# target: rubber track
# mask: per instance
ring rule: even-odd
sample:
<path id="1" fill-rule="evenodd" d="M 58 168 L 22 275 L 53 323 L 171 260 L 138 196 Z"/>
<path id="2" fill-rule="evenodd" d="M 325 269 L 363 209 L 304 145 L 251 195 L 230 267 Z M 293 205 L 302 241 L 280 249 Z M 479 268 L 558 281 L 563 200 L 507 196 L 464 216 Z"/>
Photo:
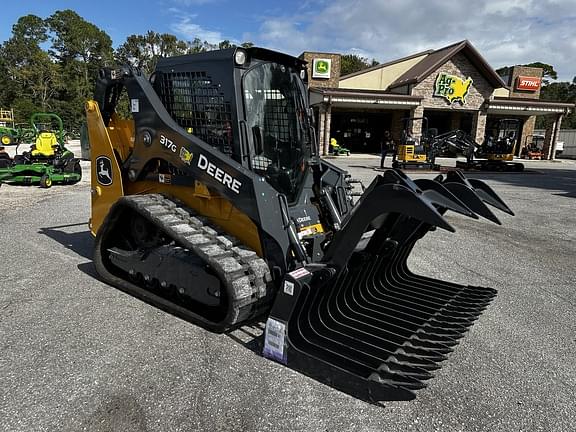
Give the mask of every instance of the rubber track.
<path id="1" fill-rule="evenodd" d="M 247 320 L 256 317 L 272 299 L 268 289 L 271 279 L 270 271 L 267 263 L 252 250 L 243 245 L 234 237 L 224 233 L 205 218 L 199 216 L 191 209 L 176 201 L 159 194 L 129 195 L 120 199 L 121 204 L 130 208 L 144 217 L 164 233 L 175 241 L 177 245 L 192 251 L 204 260 L 219 277 L 226 286 L 226 290 L 231 296 L 232 313 L 227 316 L 223 330 L 235 327 Z"/>

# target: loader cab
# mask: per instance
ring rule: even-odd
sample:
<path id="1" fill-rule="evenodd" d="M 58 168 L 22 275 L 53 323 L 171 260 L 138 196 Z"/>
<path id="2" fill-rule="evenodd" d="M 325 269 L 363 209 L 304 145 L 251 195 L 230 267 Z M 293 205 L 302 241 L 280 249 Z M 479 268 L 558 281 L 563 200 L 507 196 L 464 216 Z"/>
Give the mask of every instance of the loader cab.
<path id="1" fill-rule="evenodd" d="M 228 49 L 163 59 L 159 61 L 153 80 L 155 89 L 172 118 L 184 129 L 264 178 L 279 192 L 285 194 L 289 202 L 295 202 L 304 183 L 313 144 L 312 121 L 306 86 L 303 81 L 306 77 L 305 62 L 297 58 L 261 48 L 232 48 Z"/>
<path id="2" fill-rule="evenodd" d="M 240 122 L 246 129 L 246 137 L 251 150 L 249 164 L 251 169 L 262 176 L 276 189 L 287 196 L 289 202 L 294 202 L 302 187 L 311 154 L 311 119 L 308 108 L 307 92 L 302 80 L 302 67 L 273 59 L 256 59 L 252 60 L 250 67 L 243 72 L 241 84 L 243 95 L 244 120 Z"/>
<path id="3" fill-rule="evenodd" d="M 497 160 L 512 161 L 514 155 L 520 133 L 521 125 L 519 119 L 512 119 L 504 118 L 495 121 L 487 134 L 485 140 L 483 147 L 484 152 L 488 160 Z"/>

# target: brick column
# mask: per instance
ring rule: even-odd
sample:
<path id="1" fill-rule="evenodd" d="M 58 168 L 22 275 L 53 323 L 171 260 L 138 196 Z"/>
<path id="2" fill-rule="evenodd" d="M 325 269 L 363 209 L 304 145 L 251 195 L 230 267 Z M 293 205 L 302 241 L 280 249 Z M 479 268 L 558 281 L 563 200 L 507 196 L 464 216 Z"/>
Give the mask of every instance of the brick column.
<path id="1" fill-rule="evenodd" d="M 563 114 L 559 114 L 554 121 L 551 126 L 547 127 L 546 132 L 543 151 L 544 157 L 545 159 L 554 160 L 555 158 L 556 144 L 557 140 L 563 117 Z"/>
<path id="2" fill-rule="evenodd" d="M 486 125 L 487 113 L 483 110 L 479 110 L 473 115 L 472 130 L 472 137 L 478 144 L 482 144 L 484 140 L 485 136 Z"/>
<path id="3" fill-rule="evenodd" d="M 329 145 L 331 137 L 331 104 L 328 104 L 326 109 L 325 118 L 325 148 L 326 154 L 329 153 L 330 147 L 329 149 Z"/>
<path id="4" fill-rule="evenodd" d="M 392 137 L 396 144 L 400 143 L 402 135 L 402 131 L 404 130 L 404 125 L 402 119 L 409 116 L 409 113 L 406 111 L 396 110 L 392 112 L 391 127 L 391 131 Z"/>
<path id="5" fill-rule="evenodd" d="M 323 156 L 327 155 L 327 149 L 325 141 L 325 113 L 326 109 L 324 104 L 320 104 L 319 108 L 318 127 L 318 146 L 319 154 Z"/>
<path id="6" fill-rule="evenodd" d="M 516 152 L 516 156 L 522 155 L 522 150 L 526 145 L 528 136 L 533 135 L 536 120 L 536 116 L 529 116 L 525 121 L 523 125 L 520 143 Z"/>
<path id="7" fill-rule="evenodd" d="M 422 132 L 422 120 L 418 121 L 412 121 L 410 127 L 410 132 L 413 137 L 421 138 Z M 412 109 L 410 117 L 419 118 L 424 117 L 424 107 L 420 105 Z"/>

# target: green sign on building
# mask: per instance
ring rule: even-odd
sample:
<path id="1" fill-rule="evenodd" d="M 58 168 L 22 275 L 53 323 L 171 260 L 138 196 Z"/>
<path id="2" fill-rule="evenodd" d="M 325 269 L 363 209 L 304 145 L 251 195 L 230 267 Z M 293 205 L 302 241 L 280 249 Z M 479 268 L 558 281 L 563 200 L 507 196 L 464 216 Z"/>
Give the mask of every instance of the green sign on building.
<path id="1" fill-rule="evenodd" d="M 313 61 L 313 69 L 312 78 L 330 78 L 331 59 L 316 58 Z"/>
<path id="2" fill-rule="evenodd" d="M 464 105 L 466 101 L 465 99 L 468 93 L 473 80 L 469 77 L 465 80 L 457 76 L 444 73 L 439 73 L 436 79 L 434 89 L 434 96 L 446 98 L 445 99 L 451 104 L 459 100 Z"/>

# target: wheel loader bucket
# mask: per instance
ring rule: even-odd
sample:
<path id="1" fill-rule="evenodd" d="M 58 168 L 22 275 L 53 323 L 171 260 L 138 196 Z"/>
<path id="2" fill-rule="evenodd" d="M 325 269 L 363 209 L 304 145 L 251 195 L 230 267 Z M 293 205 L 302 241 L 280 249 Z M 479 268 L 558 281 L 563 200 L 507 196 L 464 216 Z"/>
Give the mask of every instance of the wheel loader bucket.
<path id="1" fill-rule="evenodd" d="M 442 215 L 449 210 L 476 219 L 480 216 L 499 223 L 486 204 L 510 214 L 512 210 L 484 183 L 465 179 L 460 172 L 430 180 L 412 181 L 401 172 L 390 170 L 375 179 L 360 198 L 352 213 L 343 221 L 341 230 L 335 235 L 320 264 L 310 264 L 286 274 L 266 325 L 264 355 L 354 396 L 372 402 L 387 400 L 407 400 L 415 397 L 414 391 L 425 387 L 427 381 L 496 294 L 494 289 L 452 283 L 415 274 L 408 269 L 407 260 L 416 242 L 433 228 L 455 231 Z"/>

